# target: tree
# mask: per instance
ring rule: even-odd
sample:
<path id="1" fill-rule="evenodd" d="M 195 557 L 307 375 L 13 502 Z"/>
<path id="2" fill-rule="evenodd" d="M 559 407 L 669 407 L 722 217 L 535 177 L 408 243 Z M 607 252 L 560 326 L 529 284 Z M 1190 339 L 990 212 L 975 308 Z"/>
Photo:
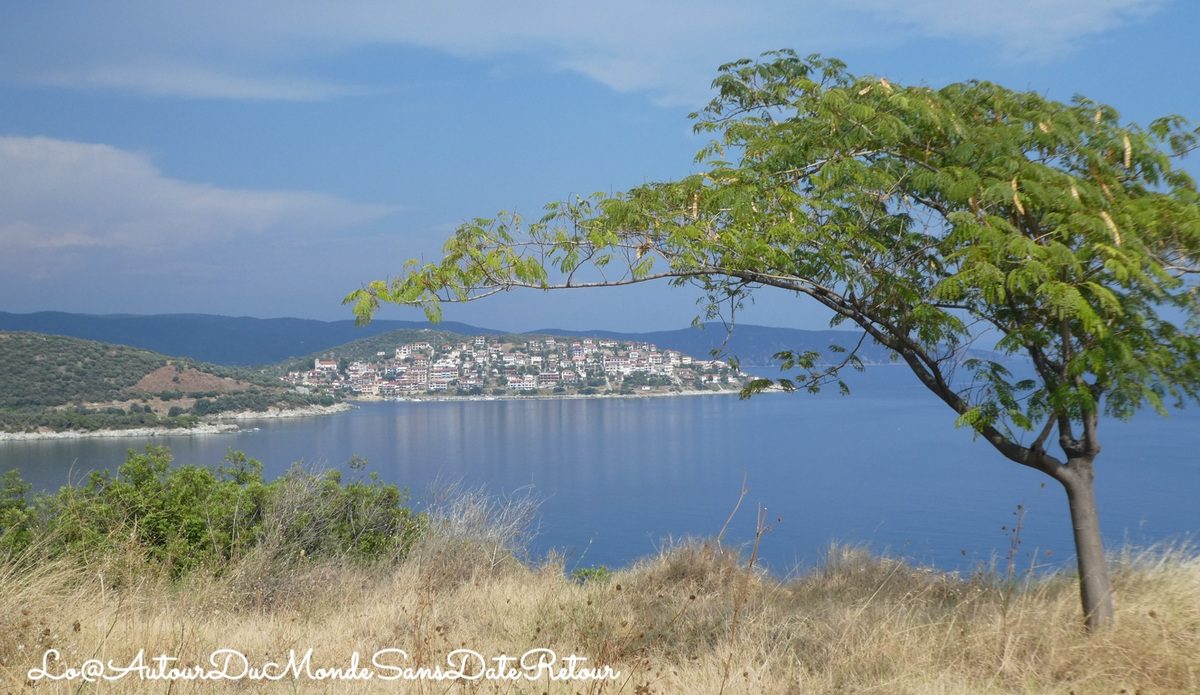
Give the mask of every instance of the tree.
<path id="1" fill-rule="evenodd" d="M 1195 183 L 1173 160 L 1198 146 L 1198 133 L 1181 117 L 1160 118 L 1146 127 L 1121 124 L 1115 109 L 1078 97 L 1068 104 L 978 80 L 934 89 L 851 75 L 839 61 L 781 51 L 720 67 L 714 101 L 693 117 L 698 131 L 716 135 L 697 157 L 705 171 L 675 181 L 647 184 L 618 195 L 597 195 L 549 205 L 545 217 L 529 225 L 513 213 L 463 224 L 445 244 L 445 257 L 435 264 L 408 263 L 397 279 L 371 282 L 347 296 L 361 322 L 369 320 L 383 302 L 419 305 L 436 321 L 442 302 L 468 301 L 515 288 L 545 289 L 621 285 L 661 279 L 698 285 L 708 296 L 708 315 L 732 314 L 753 292 L 774 287 L 814 301 L 831 311 L 833 324 L 849 321 L 904 362 L 927 388 L 1002 456 L 1055 478 L 1066 491 L 1074 532 L 1084 617 L 1090 629 L 1112 622 L 1111 592 L 1093 488 L 1101 413 L 1125 418 L 1147 405 L 1160 412 L 1200 392 L 1200 307 L 1192 277 L 1200 264 L 1200 203 Z M 840 383 L 839 370 L 861 366 L 854 347 L 830 365 L 814 352 L 777 354 L 790 377 L 775 382 L 788 390 Z M 977 358 L 974 346 L 989 346 L 1006 360 Z M 1020 358 L 1030 377 L 1016 375 L 1011 365 Z M 747 395 L 770 384 L 759 379 L 746 389 Z"/>

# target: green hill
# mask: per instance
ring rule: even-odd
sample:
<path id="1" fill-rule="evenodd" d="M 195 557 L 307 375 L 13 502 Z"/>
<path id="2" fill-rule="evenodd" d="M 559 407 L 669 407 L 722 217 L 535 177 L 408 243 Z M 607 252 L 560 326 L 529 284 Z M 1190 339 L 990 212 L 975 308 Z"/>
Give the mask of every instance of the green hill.
<path id="1" fill-rule="evenodd" d="M 57 336 L 19 332 L 0 332 L 0 430 L 7 431 L 124 429 L 134 427 L 185 427 L 195 425 L 201 416 L 224 412 L 307 405 L 327 401 L 287 390 L 267 375 L 170 357 L 130 347 Z"/>
<path id="2" fill-rule="evenodd" d="M 307 356 L 278 363 L 274 368 L 282 372 L 307 370 L 312 368 L 314 359 L 345 359 L 349 361 L 373 361 L 381 351 L 389 355 L 400 345 L 417 342 L 428 342 L 435 345 L 446 343 L 456 344 L 470 340 L 479 335 L 486 335 L 493 338 L 515 342 L 561 336 L 548 332 L 536 332 L 515 334 L 481 330 L 475 333 L 425 328 L 401 328 L 362 338 L 315 352 Z"/>
<path id="3" fill-rule="evenodd" d="M 48 312 L 17 314 L 0 311 L 0 331 L 26 331 L 67 336 L 144 348 L 159 353 L 192 358 L 210 363 L 245 366 L 272 364 L 343 344 L 361 337 L 396 329 L 431 327 L 425 322 L 390 320 L 378 320 L 367 326 L 357 326 L 353 320 L 325 321 L 291 318 L 266 319 L 195 314 L 131 315 L 95 315 Z M 446 321 L 435 329 L 474 334 L 499 332 Z"/>
<path id="4" fill-rule="evenodd" d="M 289 318 L 266 319 L 204 315 L 91 315 L 54 312 L 15 314 L 0 311 L 0 330 L 33 331 L 136 346 L 173 355 L 185 356 L 212 363 L 244 365 L 296 364 L 301 356 L 324 356 L 331 352 L 341 353 L 348 342 L 368 336 L 402 335 L 404 331 L 499 336 L 509 332 L 448 321 L 436 325 L 423 322 L 378 319 L 367 326 L 356 326 L 353 321 L 323 321 Z M 701 330 L 694 327 L 646 333 L 593 330 L 538 329 L 527 335 L 580 336 L 646 342 L 697 357 L 708 358 L 712 350 L 723 346 L 725 354 L 735 356 L 746 366 L 775 366 L 774 354 L 782 350 L 827 352 L 831 343 L 852 348 L 863 334 L 856 331 L 828 330 L 817 331 L 738 324 L 728 342 L 724 325 L 711 323 Z M 869 340 L 864 343 L 860 356 L 868 363 L 886 363 L 891 360 L 887 350 Z M 841 361 L 842 354 L 830 354 L 830 358 Z"/>
<path id="5" fill-rule="evenodd" d="M 284 371 L 304 371 L 312 368 L 313 360 L 317 358 L 329 359 L 366 360 L 373 360 L 379 352 L 392 353 L 400 344 L 423 341 L 432 343 L 451 342 L 459 342 L 466 339 L 467 335 L 445 330 L 422 328 L 400 328 L 361 338 L 342 344 L 326 348 L 303 357 L 282 362 L 276 367 Z"/>

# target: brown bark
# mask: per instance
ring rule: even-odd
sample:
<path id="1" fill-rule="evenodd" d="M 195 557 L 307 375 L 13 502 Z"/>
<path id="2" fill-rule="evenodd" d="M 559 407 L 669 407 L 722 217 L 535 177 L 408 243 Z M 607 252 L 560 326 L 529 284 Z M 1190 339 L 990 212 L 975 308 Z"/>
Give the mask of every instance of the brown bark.
<path id="1" fill-rule="evenodd" d="M 1066 489 L 1074 534 L 1082 605 L 1086 627 L 1092 631 L 1112 625 L 1114 619 L 1111 586 L 1100 527 L 1093 483 L 1094 479 L 1093 461 L 1089 458 L 1071 459 L 1058 478 Z"/>

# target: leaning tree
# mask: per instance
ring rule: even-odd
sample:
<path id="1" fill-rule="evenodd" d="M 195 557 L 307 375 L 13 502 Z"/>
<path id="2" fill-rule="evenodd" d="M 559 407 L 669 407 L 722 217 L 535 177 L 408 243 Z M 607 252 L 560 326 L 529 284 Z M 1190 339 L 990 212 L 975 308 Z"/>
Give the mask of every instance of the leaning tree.
<path id="1" fill-rule="evenodd" d="M 463 224 L 446 243 L 440 263 L 410 262 L 394 280 L 370 282 L 347 296 L 361 322 L 370 320 L 382 302 L 419 305 L 436 321 L 442 302 L 464 302 L 515 288 L 547 289 L 612 286 L 664 279 L 701 286 L 713 312 L 724 311 L 764 288 L 783 290 L 827 308 L 834 323 L 849 321 L 904 362 L 924 385 L 1005 458 L 1051 476 L 1065 488 L 1073 527 L 1084 616 L 1089 629 L 1111 623 L 1114 612 L 1093 486 L 1101 414 L 1126 418 L 1146 404 L 1159 412 L 1200 394 L 1200 301 L 1188 275 L 1200 269 L 1200 199 L 1195 182 L 1173 160 L 1197 146 L 1198 133 L 1181 117 L 1160 118 L 1145 127 L 1121 123 L 1115 109 L 1078 97 L 1068 104 L 978 80 L 932 89 L 851 75 L 839 61 L 781 51 L 721 66 L 712 103 L 693 117 L 697 131 L 715 134 L 698 156 L 703 174 L 549 205 L 545 217 L 529 224 L 511 213 Z M 789 378 L 751 382 L 747 394 L 774 383 L 786 389 L 817 389 L 860 361 L 852 348 L 832 361 L 810 351 L 777 354 Z"/>

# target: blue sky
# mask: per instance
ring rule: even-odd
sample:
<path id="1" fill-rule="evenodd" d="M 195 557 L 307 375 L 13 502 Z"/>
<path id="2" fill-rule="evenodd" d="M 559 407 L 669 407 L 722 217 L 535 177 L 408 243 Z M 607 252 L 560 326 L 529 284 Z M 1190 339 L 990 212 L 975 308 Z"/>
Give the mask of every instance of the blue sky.
<path id="1" fill-rule="evenodd" d="M 1135 122 L 1174 112 L 1200 120 L 1200 53 L 1195 38 L 1200 6 L 1181 0 L 907 0 L 716 2 L 701 0 L 657 2 L 299 2 L 147 2 L 8 2 L 0 6 L 0 310 L 105 313 L 203 312 L 266 317 L 349 318 L 339 298 L 363 282 L 396 272 L 411 257 L 435 258 L 445 236 L 464 220 L 508 209 L 535 216 L 546 201 L 684 175 L 703 141 L 692 134 L 686 114 L 706 102 L 717 64 L 783 46 L 842 58 L 854 72 L 931 85 L 978 77 L 1064 99 L 1078 93 L 1111 104 Z M 446 318 L 515 331 L 546 327 L 646 330 L 685 326 L 696 313 L 695 293 L 651 284 L 608 291 L 512 294 L 447 309 Z M 766 325 L 823 328 L 828 317 L 788 296 L 765 294 L 740 319 Z M 421 318 L 415 309 L 385 309 L 387 318 Z"/>

